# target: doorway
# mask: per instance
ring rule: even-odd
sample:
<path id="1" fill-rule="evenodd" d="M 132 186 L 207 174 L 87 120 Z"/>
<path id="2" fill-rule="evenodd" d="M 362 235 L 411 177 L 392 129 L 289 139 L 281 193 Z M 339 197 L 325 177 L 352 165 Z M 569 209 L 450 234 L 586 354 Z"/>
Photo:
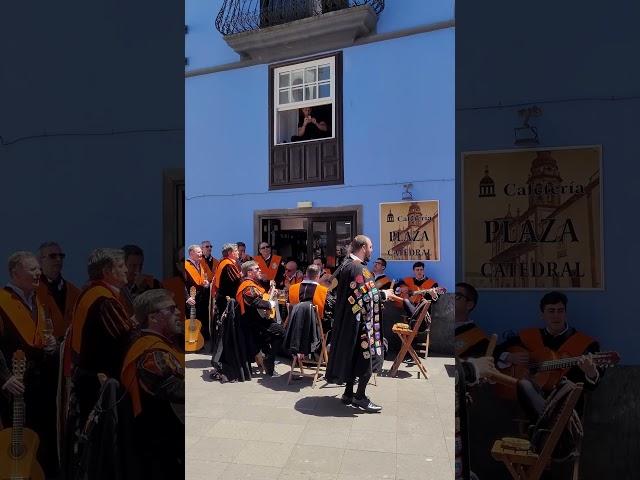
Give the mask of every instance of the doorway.
<path id="1" fill-rule="evenodd" d="M 282 257 L 284 261 L 295 260 L 302 271 L 312 262 L 314 257 L 320 256 L 325 260 L 326 266 L 333 271 L 347 255 L 347 248 L 353 237 L 361 232 L 362 206 L 351 206 L 347 207 L 290 209 L 284 210 L 257 211 L 254 213 L 256 234 L 256 245 L 260 242 L 269 242 L 273 247 L 273 251 Z"/>

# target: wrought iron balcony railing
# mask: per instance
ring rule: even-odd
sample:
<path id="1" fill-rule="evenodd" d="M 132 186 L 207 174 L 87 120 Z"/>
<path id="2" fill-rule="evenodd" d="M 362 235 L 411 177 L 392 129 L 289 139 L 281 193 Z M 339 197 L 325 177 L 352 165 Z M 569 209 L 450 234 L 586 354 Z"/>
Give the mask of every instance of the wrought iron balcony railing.
<path id="1" fill-rule="evenodd" d="M 218 14 L 215 23 L 217 30 L 225 36 L 287 23 L 309 17 L 321 15 L 330 12 L 363 5 L 369 5 L 378 16 L 384 9 L 384 0 L 225 0 Z"/>

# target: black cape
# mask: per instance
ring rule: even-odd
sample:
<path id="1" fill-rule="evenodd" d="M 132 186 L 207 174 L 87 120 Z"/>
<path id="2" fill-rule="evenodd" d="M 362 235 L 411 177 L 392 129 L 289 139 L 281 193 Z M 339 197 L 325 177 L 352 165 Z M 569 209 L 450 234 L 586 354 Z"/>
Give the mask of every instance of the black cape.
<path id="1" fill-rule="evenodd" d="M 384 295 L 375 286 L 373 274 L 361 263 L 351 258 L 347 259 L 338 276 L 338 281 L 335 316 L 326 375 L 327 383 L 341 383 L 352 381 L 368 372 L 377 372 L 381 369 L 384 357 L 382 318 Z"/>
<path id="2" fill-rule="evenodd" d="M 251 372 L 250 365 L 255 348 L 253 344 L 248 326 L 241 321 L 236 301 L 231 298 L 217 324 L 216 341 L 214 345 L 211 363 L 217 373 L 225 375 L 227 381 L 251 381 Z"/>
<path id="3" fill-rule="evenodd" d="M 316 352 L 320 348 L 321 342 L 321 337 L 318 325 L 313 310 L 313 304 L 309 301 L 305 301 L 294 305 L 289 318 L 284 338 L 283 345 L 284 349 L 291 354 L 308 354 Z"/>

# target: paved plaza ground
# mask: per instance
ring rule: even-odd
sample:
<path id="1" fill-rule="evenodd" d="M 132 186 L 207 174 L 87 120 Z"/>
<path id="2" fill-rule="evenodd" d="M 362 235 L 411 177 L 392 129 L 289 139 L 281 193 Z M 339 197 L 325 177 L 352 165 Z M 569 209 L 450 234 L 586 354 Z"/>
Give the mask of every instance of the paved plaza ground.
<path id="1" fill-rule="evenodd" d="M 277 364 L 276 369 L 280 376 L 272 378 L 259 375 L 248 382 L 223 384 L 209 379 L 210 356 L 196 354 L 186 354 L 187 399 L 186 404 L 186 480 L 251 479 L 266 480 L 451 480 L 454 476 L 454 359 L 433 357 L 424 360 L 430 374 L 430 379 L 418 378 L 417 368 L 402 366 L 397 378 L 377 376 L 377 386 L 370 385 L 366 391 L 372 400 L 384 407 L 382 413 L 372 414 L 343 405 L 339 400 L 344 387 L 328 385 L 321 380 L 312 389 L 310 379 L 300 379 L 287 386 L 289 367 L 285 362 Z M 385 361 L 385 371 L 390 368 L 391 362 Z"/>

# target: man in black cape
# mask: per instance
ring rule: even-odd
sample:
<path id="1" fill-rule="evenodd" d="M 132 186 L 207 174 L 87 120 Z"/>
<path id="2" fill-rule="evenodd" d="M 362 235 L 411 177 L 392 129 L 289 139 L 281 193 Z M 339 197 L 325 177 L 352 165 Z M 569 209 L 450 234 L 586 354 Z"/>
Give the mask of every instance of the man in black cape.
<path id="1" fill-rule="evenodd" d="M 345 383 L 346 387 L 341 401 L 369 412 L 378 412 L 383 408 L 373 403 L 365 394 L 366 387 L 373 372 L 381 369 L 384 357 L 382 318 L 383 303 L 387 300 L 400 300 L 391 289 L 381 291 L 375 286 L 373 274 L 364 266 L 370 259 L 373 249 L 372 241 L 364 235 L 358 235 L 351 242 L 349 256 L 339 268 L 335 316 L 326 379 L 330 383 Z M 354 396 L 353 388 L 357 377 L 358 387 Z"/>

